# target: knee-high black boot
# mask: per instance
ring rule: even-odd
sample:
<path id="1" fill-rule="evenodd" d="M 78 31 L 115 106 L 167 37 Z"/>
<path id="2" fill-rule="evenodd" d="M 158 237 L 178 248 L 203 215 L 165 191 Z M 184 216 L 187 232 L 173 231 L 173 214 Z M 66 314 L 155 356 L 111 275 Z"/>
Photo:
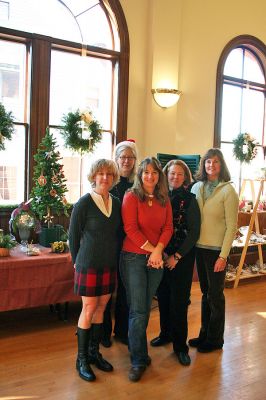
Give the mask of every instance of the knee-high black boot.
<path id="1" fill-rule="evenodd" d="M 89 364 L 88 353 L 88 349 L 89 337 L 90 329 L 83 329 L 78 327 L 77 329 L 78 349 L 78 353 L 76 363 L 76 368 L 81 378 L 87 381 L 93 381 L 97 378 L 96 377 Z"/>
<path id="2" fill-rule="evenodd" d="M 91 364 L 95 364 L 95 366 L 101 370 L 106 372 L 110 372 L 113 370 L 113 366 L 107 361 L 103 358 L 101 353 L 99 351 L 99 345 L 102 337 L 103 327 L 102 323 L 100 324 L 92 324 L 91 327 L 90 335 L 88 352 L 89 354 L 89 361 Z"/>

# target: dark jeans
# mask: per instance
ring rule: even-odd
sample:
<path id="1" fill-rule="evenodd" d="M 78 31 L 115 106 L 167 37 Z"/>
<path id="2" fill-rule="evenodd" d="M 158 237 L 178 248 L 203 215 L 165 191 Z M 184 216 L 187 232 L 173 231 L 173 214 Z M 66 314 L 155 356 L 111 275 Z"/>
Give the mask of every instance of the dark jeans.
<path id="1" fill-rule="evenodd" d="M 146 331 L 149 319 L 152 300 L 160 283 L 164 270 L 147 267 L 147 260 L 146 255 L 127 252 L 122 252 L 121 254 L 120 271 L 122 280 L 125 286 L 129 308 L 129 333 L 128 331 L 129 348 L 131 356 L 131 362 L 133 367 L 146 366 L 148 356 Z"/>
<path id="2" fill-rule="evenodd" d="M 214 272 L 214 265 L 221 251 L 197 248 L 196 255 L 197 268 L 202 295 L 201 316 L 201 328 L 199 337 L 215 345 L 223 345 L 224 341 L 225 309 L 224 284 L 226 271 Z"/>
<path id="3" fill-rule="evenodd" d="M 117 275 L 118 279 L 118 283 L 116 295 L 115 310 L 114 314 L 115 320 L 114 330 L 114 334 L 120 338 L 127 339 L 128 335 L 128 318 L 129 312 L 127 303 L 126 292 L 125 288 L 120 276 L 120 272 L 118 269 Z M 110 338 L 112 333 L 112 320 L 111 313 L 112 299 L 112 295 L 107 305 L 104 314 L 104 319 L 103 323 L 104 335 L 105 338 Z"/>
<path id="4" fill-rule="evenodd" d="M 182 257 L 173 270 L 170 270 L 166 268 L 164 270 L 163 278 L 157 291 L 158 302 L 160 314 L 160 326 L 161 330 L 160 335 L 161 337 L 170 338 L 173 342 L 173 348 L 175 352 L 188 352 L 187 340 L 188 330 L 187 314 L 192 282 L 195 257 L 195 249 L 192 249 L 186 256 Z"/>

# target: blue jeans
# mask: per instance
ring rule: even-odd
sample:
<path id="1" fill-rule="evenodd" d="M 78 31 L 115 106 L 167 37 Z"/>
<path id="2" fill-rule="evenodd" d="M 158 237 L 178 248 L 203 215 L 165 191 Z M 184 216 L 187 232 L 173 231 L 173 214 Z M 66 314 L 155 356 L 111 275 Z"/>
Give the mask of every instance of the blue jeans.
<path id="1" fill-rule="evenodd" d="M 131 362 L 133 367 L 146 366 L 147 358 L 148 355 L 146 330 L 148 325 L 152 300 L 161 281 L 163 273 L 163 269 L 156 269 L 147 267 L 147 259 L 146 255 L 127 252 L 122 252 L 120 262 L 120 272 L 122 280 L 126 289 L 127 299 L 129 310 L 129 328 L 128 332 L 129 348 L 131 356 Z"/>

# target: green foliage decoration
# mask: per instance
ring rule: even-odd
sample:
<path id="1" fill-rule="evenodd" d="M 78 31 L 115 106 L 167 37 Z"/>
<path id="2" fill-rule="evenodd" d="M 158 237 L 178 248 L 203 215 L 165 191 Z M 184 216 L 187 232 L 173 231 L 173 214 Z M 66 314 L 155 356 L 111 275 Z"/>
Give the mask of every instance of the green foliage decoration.
<path id="1" fill-rule="evenodd" d="M 0 104 L 0 151 L 5 149 L 5 142 L 4 144 L 5 139 L 10 140 L 11 140 L 12 136 L 14 132 L 14 127 L 13 122 L 14 116 L 13 118 L 12 112 L 7 112 L 4 106 L 1 102 Z"/>
<path id="2" fill-rule="evenodd" d="M 83 153 L 89 152 L 93 152 L 96 144 L 101 141 L 102 135 L 102 129 L 98 121 L 93 118 L 91 111 L 85 111 L 81 113 L 79 109 L 74 112 L 70 112 L 62 117 L 62 121 L 63 127 L 60 132 L 63 135 L 65 147 L 70 149 L 73 151 Z M 85 134 L 89 138 L 84 138 Z"/>
<path id="3" fill-rule="evenodd" d="M 11 235 L 7 234 L 0 237 L 0 248 L 4 248 L 11 249 L 16 246 L 17 243 L 16 240 L 13 239 Z"/>
<path id="4" fill-rule="evenodd" d="M 240 133 L 233 141 L 233 153 L 236 159 L 240 161 L 241 163 L 245 162 L 246 163 L 250 163 L 252 159 L 256 158 L 257 152 L 257 147 L 256 149 L 257 144 L 254 138 L 248 133 Z"/>
<path id="5" fill-rule="evenodd" d="M 52 226 L 53 213 L 59 215 L 62 210 L 67 217 L 68 215 L 68 210 L 70 206 L 66 199 L 65 194 L 68 190 L 65 183 L 66 179 L 63 170 L 63 165 L 59 162 L 62 158 L 56 148 L 58 146 L 53 136 L 47 127 L 45 136 L 42 140 L 34 157 L 35 163 L 33 179 L 34 185 L 30 194 L 31 200 L 31 208 L 39 218 L 40 220 L 44 219 L 44 222 L 48 222 L 48 227 Z"/>

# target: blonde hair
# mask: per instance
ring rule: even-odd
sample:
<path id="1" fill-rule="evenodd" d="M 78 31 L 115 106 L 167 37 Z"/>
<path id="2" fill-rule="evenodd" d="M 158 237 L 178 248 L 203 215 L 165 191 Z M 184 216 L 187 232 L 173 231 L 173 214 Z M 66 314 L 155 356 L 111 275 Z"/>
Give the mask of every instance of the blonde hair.
<path id="1" fill-rule="evenodd" d="M 113 175 L 113 182 L 112 187 L 116 185 L 119 181 L 119 173 L 118 168 L 116 164 L 113 160 L 103 159 L 99 159 L 95 161 L 94 161 L 91 166 L 88 175 L 88 179 L 91 184 L 92 187 L 95 187 L 95 177 L 98 172 L 104 170 L 102 169 L 107 169 L 107 171 Z"/>

